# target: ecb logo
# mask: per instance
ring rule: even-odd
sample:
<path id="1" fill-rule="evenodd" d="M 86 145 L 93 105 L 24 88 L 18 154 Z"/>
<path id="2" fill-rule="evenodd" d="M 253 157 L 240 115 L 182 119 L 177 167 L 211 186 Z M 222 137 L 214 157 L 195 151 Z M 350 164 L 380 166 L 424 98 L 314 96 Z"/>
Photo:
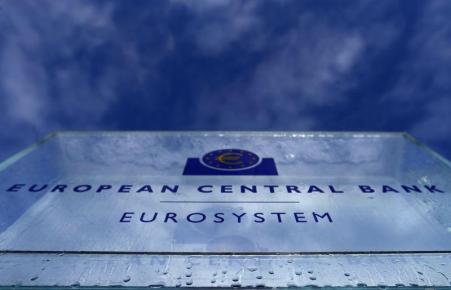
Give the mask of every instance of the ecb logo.
<path id="1" fill-rule="evenodd" d="M 261 158 L 256 154 L 247 150 L 237 149 L 222 149 L 213 151 L 206 154 L 201 158 L 188 158 L 184 170 L 183 175 L 278 175 L 275 163 L 273 158 Z"/>

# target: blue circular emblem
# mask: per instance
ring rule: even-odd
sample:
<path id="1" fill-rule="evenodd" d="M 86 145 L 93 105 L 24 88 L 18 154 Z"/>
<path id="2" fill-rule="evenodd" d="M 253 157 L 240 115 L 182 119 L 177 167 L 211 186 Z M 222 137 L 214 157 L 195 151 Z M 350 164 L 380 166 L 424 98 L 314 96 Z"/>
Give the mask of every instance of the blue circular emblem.
<path id="1" fill-rule="evenodd" d="M 236 149 L 222 149 L 209 152 L 202 157 L 202 162 L 205 165 L 214 169 L 225 170 L 241 170 L 251 168 L 255 166 L 259 163 L 260 159 L 255 153 L 246 150 Z"/>

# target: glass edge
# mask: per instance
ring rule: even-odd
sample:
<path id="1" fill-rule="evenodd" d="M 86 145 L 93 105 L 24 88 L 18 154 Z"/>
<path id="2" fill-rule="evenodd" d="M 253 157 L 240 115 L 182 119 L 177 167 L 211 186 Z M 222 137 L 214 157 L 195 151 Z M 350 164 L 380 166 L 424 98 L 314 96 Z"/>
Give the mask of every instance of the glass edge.
<path id="1" fill-rule="evenodd" d="M 24 149 L 14 154 L 6 159 L 2 161 L 0 159 L 0 172 L 4 170 L 13 164 L 33 151 L 44 144 L 51 139 L 57 136 L 58 132 L 51 132 L 44 137 L 39 139 L 35 142 Z"/>
<path id="2" fill-rule="evenodd" d="M 182 257 L 186 256 L 207 257 L 213 256 L 218 257 L 227 257 L 231 256 L 236 257 L 250 257 L 254 256 L 265 257 L 317 257 L 338 256 L 361 255 L 382 256 L 405 255 L 415 256 L 430 255 L 444 255 L 451 256 L 451 250 L 420 250 L 416 251 L 406 250 L 378 251 L 322 251 L 302 251 L 304 252 L 295 251 L 277 252 L 279 251 L 257 252 L 245 252 L 235 251 L 231 252 L 211 251 L 199 251 L 195 252 L 191 251 L 163 251 L 165 252 L 157 251 L 105 251 L 101 250 L 97 251 L 86 251 L 56 250 L 50 251 L 28 250 L 8 250 L 0 249 L 0 255 L 56 255 L 103 256 L 127 256 L 131 255 L 142 256 L 167 256 Z"/>
<path id="3" fill-rule="evenodd" d="M 120 131 L 108 130 L 74 131 L 66 130 L 61 131 L 55 131 L 48 134 L 44 137 L 38 140 L 31 145 L 2 161 L 0 159 L 0 172 L 4 170 L 51 139 L 59 136 L 72 135 L 83 135 L 102 134 L 106 135 L 113 134 L 139 134 L 162 135 L 180 134 L 181 135 L 199 134 L 212 135 L 220 135 L 253 134 L 262 136 L 287 135 L 303 135 L 303 137 L 332 137 L 339 136 L 372 137 L 401 137 L 406 134 L 405 132 L 385 131 L 381 132 L 373 131 L 282 131 L 284 130 L 276 131 L 262 131 L 235 130 L 237 131 L 229 130 L 168 130 L 160 131 L 156 130 L 146 131 L 133 131 L 122 130 Z"/>
<path id="4" fill-rule="evenodd" d="M 71 131 L 67 130 L 54 132 L 57 135 L 80 135 L 103 134 L 147 134 L 156 135 L 160 134 L 164 135 L 179 134 L 185 135 L 196 134 L 223 134 L 228 135 L 245 133 L 246 134 L 259 134 L 263 136 L 278 134 L 294 134 L 314 136 L 328 135 L 331 137 L 339 135 L 346 136 L 355 136 L 378 137 L 402 137 L 405 132 L 399 131 L 292 131 L 276 130 L 278 131 L 270 130 L 269 131 L 263 130 L 148 130 L 150 131 L 142 130 L 123 130 L 117 131 L 113 130 Z"/>
<path id="5" fill-rule="evenodd" d="M 440 154 L 438 153 L 427 145 L 421 142 L 416 138 L 412 135 L 404 131 L 403 135 L 406 139 L 416 145 L 423 150 L 429 154 L 434 158 L 443 163 L 449 168 L 451 168 L 451 161 L 450 161 Z"/>

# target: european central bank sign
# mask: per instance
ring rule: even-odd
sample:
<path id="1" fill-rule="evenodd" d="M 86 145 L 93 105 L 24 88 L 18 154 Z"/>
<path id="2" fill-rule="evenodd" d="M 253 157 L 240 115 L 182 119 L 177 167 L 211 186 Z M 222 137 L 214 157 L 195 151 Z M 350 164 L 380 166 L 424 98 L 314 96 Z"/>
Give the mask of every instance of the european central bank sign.
<path id="1" fill-rule="evenodd" d="M 372 134 L 236 133 L 144 133 L 64 133 L 51 137 L 3 165 L 0 204 L 0 249 L 7 251 L 178 253 L 324 253 L 446 251 L 451 250 L 450 177 L 441 160 L 402 134 Z"/>

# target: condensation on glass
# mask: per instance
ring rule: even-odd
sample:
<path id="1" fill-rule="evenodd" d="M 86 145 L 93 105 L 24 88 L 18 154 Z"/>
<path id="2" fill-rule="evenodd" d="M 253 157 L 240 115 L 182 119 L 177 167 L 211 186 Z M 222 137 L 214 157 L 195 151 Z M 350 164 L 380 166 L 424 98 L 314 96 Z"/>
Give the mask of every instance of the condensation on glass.
<path id="1" fill-rule="evenodd" d="M 0 164 L 0 287 L 114 287 L 306 287 L 449 287 L 451 271 L 451 170 L 449 162 L 404 133 L 257 132 L 65 132 L 53 134 Z"/>

